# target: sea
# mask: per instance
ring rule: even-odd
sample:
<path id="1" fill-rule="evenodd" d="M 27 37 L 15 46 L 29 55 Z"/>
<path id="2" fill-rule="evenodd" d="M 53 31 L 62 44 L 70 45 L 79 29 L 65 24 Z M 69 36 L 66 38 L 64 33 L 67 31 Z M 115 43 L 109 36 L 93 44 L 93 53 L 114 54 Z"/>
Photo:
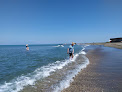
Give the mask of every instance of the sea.
<path id="1" fill-rule="evenodd" d="M 89 64 L 89 60 L 88 59 L 85 55 L 86 54 L 85 49 L 88 46 L 86 45 L 75 45 L 74 48 L 75 49 L 74 58 L 72 59 L 70 59 L 68 54 L 67 53 L 67 49 L 69 46 L 70 45 L 52 44 L 43 44 L 39 45 L 29 45 L 29 51 L 26 50 L 26 46 L 24 45 L 0 45 L 0 92 L 60 92 L 65 88 L 69 87 L 71 82 L 73 81 L 73 79 L 78 73 L 79 72 Z"/>

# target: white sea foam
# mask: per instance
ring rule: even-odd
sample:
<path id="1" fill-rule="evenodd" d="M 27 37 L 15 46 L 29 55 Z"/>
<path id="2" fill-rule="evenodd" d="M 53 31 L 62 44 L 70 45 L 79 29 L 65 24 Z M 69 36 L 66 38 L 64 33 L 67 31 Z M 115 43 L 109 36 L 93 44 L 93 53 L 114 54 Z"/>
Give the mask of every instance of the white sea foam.
<path id="1" fill-rule="evenodd" d="M 60 82 L 58 86 L 56 86 L 53 92 L 60 92 L 65 88 L 69 87 L 71 82 L 73 81 L 73 76 L 74 78 L 76 74 L 77 75 L 79 71 L 80 73 L 81 69 L 86 68 L 89 63 L 89 62 L 88 58 L 84 56 L 85 60 L 85 62 L 81 65 L 80 65 L 75 69 L 68 75 L 64 78 L 66 79 L 64 79 Z"/>
<path id="2" fill-rule="evenodd" d="M 62 80 L 59 84 L 60 85 L 58 85 L 54 88 L 53 92 L 60 92 L 65 88 L 69 87 L 71 82 L 73 81 L 73 76 L 74 78 L 76 74 L 77 76 L 78 72 L 82 71 L 80 70 L 86 68 L 89 63 L 89 60 L 86 56 L 83 56 L 85 60 L 83 63 L 83 64 L 80 65 L 73 70 L 72 69 L 71 73 L 66 76 L 65 79 Z M 86 47 L 89 45 L 85 45 L 81 51 L 76 55 L 78 56 L 80 54 L 84 54 L 84 55 L 87 53 L 83 50 L 85 50 L 85 46 Z"/>
<path id="3" fill-rule="evenodd" d="M 42 78 L 50 76 L 51 72 L 53 72 L 58 69 L 61 69 L 69 63 L 70 63 L 74 62 L 78 55 L 79 54 L 75 54 L 73 59 L 69 62 L 69 59 L 62 61 L 56 61 L 55 63 L 49 64 L 46 66 L 44 66 L 35 70 L 33 73 L 30 73 L 26 75 L 23 75 L 12 80 L 8 83 L 5 82 L 3 85 L 0 85 L 0 92 L 17 92 L 23 89 L 24 87 L 25 86 L 30 85 L 34 85 L 36 81 Z"/>
<path id="4" fill-rule="evenodd" d="M 62 44 L 61 47 L 64 47 Z"/>
<path id="5" fill-rule="evenodd" d="M 84 45 L 87 46 L 91 46 L 89 45 Z"/>
<path id="6" fill-rule="evenodd" d="M 85 56 L 86 52 L 84 51 L 86 46 L 86 45 L 81 47 L 84 48 L 78 53 L 80 54 L 84 54 Z"/>
<path id="7" fill-rule="evenodd" d="M 54 47 L 60 47 L 60 45 L 56 45 L 58 46 L 51 46 Z"/>
<path id="8" fill-rule="evenodd" d="M 79 53 L 77 54 L 75 54 L 73 59 L 69 62 L 69 59 L 62 61 L 56 61 L 55 63 L 49 64 L 46 66 L 44 66 L 35 70 L 34 72 L 30 73 L 29 73 L 26 75 L 22 75 L 14 79 L 7 83 L 6 81 L 4 84 L 0 85 L 0 92 L 17 92 L 23 89 L 24 87 L 25 86 L 30 85 L 34 85 L 36 81 L 42 78 L 50 76 L 51 72 L 53 72 L 57 70 L 57 69 L 61 69 L 68 64 L 74 62 L 75 60 L 79 55 Z M 83 68 L 86 67 L 87 64 L 89 63 L 87 59 L 86 63 L 85 63 L 77 68 L 78 69 L 74 70 L 72 74 L 66 77 L 67 78 L 60 83 L 60 87 L 57 87 L 55 90 L 55 92 L 56 92 L 56 90 L 62 89 L 68 87 L 70 83 L 70 82 L 75 75 Z M 85 48 L 81 51 L 83 54 L 83 51 Z"/>
<path id="9" fill-rule="evenodd" d="M 64 45 L 58 45 L 56 46 L 51 46 L 54 47 L 64 47 Z"/>
<path id="10" fill-rule="evenodd" d="M 78 54 L 84 54 L 85 56 L 86 52 L 84 51 L 82 51 Z"/>

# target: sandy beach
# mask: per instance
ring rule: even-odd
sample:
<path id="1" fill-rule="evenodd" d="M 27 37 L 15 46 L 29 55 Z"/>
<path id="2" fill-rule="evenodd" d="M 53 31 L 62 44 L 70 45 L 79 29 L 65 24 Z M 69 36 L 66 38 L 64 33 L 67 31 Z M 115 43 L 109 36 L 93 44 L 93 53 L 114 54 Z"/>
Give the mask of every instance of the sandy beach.
<path id="1" fill-rule="evenodd" d="M 122 0 L 52 0 L 13 0 L 15 1 L 7 0 L 0 0 L 0 63 L 0 92 L 122 92 Z"/>
<path id="2" fill-rule="evenodd" d="M 122 42 L 116 42 L 114 43 L 87 43 L 90 45 L 103 45 L 107 47 L 112 47 L 120 49 L 122 49 Z"/>
<path id="3" fill-rule="evenodd" d="M 89 58 L 90 64 L 84 69 L 80 71 L 78 75 L 74 78 L 74 81 L 69 85 L 71 86 L 67 88 L 62 91 L 63 92 L 122 92 L 122 61 L 121 54 L 122 56 L 122 50 L 120 49 L 112 48 L 110 47 L 114 47 L 121 48 L 122 47 L 122 43 L 94 43 L 92 47 L 94 48 L 90 49 L 90 48 L 85 51 L 87 51 L 87 55 L 85 55 Z M 105 46 L 110 46 L 108 47 L 103 47 Z"/>

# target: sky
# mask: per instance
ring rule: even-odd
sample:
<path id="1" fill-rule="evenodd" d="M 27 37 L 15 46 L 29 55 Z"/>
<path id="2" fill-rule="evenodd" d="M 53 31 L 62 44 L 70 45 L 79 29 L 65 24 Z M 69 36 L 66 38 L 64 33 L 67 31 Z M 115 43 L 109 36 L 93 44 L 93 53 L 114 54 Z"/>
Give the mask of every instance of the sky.
<path id="1" fill-rule="evenodd" d="M 74 42 L 78 43 L 99 42 L 104 42 L 109 41 L 110 38 L 121 37 L 122 37 L 122 0 L 0 0 L 0 45 L 11 45 L 16 44 L 14 45 L 25 44 L 46 44 L 69 43 Z"/>

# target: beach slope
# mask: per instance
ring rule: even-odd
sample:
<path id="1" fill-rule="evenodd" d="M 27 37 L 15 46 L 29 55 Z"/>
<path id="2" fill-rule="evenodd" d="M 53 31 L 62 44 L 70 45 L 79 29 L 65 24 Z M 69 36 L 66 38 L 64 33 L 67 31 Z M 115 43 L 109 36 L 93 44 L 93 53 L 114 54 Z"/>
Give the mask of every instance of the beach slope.
<path id="1" fill-rule="evenodd" d="M 90 45 L 103 45 L 107 47 L 112 47 L 120 49 L 122 49 L 122 42 L 116 42 L 114 43 L 87 43 Z"/>
<path id="2" fill-rule="evenodd" d="M 63 92 L 122 92 L 122 60 L 121 56 L 122 54 L 122 50 L 120 49 L 113 48 L 101 46 L 89 46 L 86 51 L 87 51 L 87 57 L 89 58 L 90 64 L 85 69 L 81 70 L 81 71 L 74 79 L 74 81 L 69 85 L 71 86 L 67 88 L 62 91 Z"/>

